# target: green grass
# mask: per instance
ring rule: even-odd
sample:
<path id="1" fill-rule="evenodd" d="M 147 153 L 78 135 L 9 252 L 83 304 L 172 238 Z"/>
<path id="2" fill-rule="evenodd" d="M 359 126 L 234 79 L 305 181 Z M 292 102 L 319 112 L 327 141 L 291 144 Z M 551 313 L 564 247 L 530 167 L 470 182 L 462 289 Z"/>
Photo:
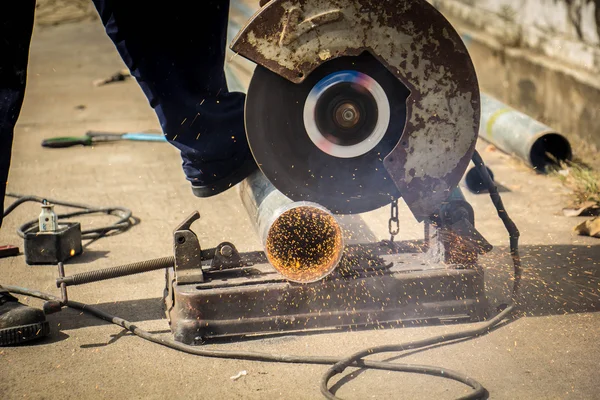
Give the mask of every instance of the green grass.
<path id="1" fill-rule="evenodd" d="M 560 162 L 560 164 L 553 168 L 550 174 L 559 178 L 563 183 L 567 187 L 573 191 L 573 207 L 577 208 L 585 203 L 593 202 L 600 206 L 600 173 L 594 170 L 580 161 L 574 161 Z"/>

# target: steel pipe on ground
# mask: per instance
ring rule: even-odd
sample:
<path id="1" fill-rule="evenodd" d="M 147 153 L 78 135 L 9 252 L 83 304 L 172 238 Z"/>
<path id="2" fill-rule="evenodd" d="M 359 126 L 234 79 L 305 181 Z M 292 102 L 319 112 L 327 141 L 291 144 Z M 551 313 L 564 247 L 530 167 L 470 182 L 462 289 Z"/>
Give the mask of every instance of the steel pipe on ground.
<path id="1" fill-rule="evenodd" d="M 480 137 L 494 145 L 504 152 L 514 155 L 526 161 L 529 166 L 541 172 L 545 172 L 547 166 L 554 164 L 558 161 L 564 161 L 572 159 L 572 150 L 569 141 L 562 135 L 551 128 L 487 95 L 481 93 L 481 116 Z"/>
<path id="2" fill-rule="evenodd" d="M 333 272 L 341 259 L 344 248 L 344 240 L 341 226 L 331 212 L 316 203 L 304 202 L 294 202 L 275 189 L 269 180 L 258 170 L 241 183 L 239 191 L 242 201 L 256 229 L 270 263 L 288 280 L 300 283 L 307 283 L 319 281 Z"/>

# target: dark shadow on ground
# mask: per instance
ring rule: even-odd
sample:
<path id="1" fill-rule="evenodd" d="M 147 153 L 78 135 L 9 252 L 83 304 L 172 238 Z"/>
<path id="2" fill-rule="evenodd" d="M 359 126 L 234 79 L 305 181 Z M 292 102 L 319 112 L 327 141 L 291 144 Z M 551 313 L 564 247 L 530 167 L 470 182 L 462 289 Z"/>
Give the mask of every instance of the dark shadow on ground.
<path id="1" fill-rule="evenodd" d="M 166 317 L 163 308 L 162 297 L 144 299 L 122 301 L 107 303 L 89 304 L 106 312 L 132 322 L 162 319 Z M 60 324 L 61 329 L 68 330 L 91 326 L 105 325 L 110 323 L 77 310 L 65 308 L 59 313 L 50 315 L 49 317 L 54 325 Z M 165 328 L 168 329 L 167 321 L 165 319 Z"/>
<path id="2" fill-rule="evenodd" d="M 118 334 L 110 335 L 111 339 L 104 343 L 100 343 L 86 344 L 79 346 L 84 349 L 87 348 L 91 348 L 104 347 L 114 343 L 121 338 L 128 336 L 136 336 L 130 332 L 126 329 L 122 329 Z M 149 333 L 154 334 L 161 334 L 170 333 L 170 330 L 162 330 L 160 331 L 149 331 Z"/>
<path id="3" fill-rule="evenodd" d="M 67 261 L 66 265 L 70 265 L 70 261 L 75 264 L 86 264 L 94 262 L 100 259 L 108 258 L 110 251 L 100 250 L 90 250 L 84 249 L 82 254 L 76 257 L 71 260 Z"/>
<path id="4" fill-rule="evenodd" d="M 536 316 L 559 315 L 600 311 L 600 245 L 588 246 L 556 245 L 558 246 L 541 245 L 543 246 L 522 246 L 521 255 L 523 267 L 523 276 L 519 298 L 519 308 L 527 316 Z M 501 301 L 507 299 L 512 288 L 511 263 L 506 248 L 498 248 L 489 256 L 481 260 L 481 264 L 486 268 L 486 293 L 490 299 Z"/>
<path id="5" fill-rule="evenodd" d="M 600 311 L 600 245 L 592 246 L 522 246 L 521 253 L 523 268 L 523 276 L 519 300 L 519 308 L 521 316 L 530 317 L 592 312 Z M 501 247 L 481 262 L 487 269 L 486 290 L 489 296 L 496 296 L 495 302 L 499 304 L 509 298 L 512 288 L 511 264 L 510 257 L 505 256 L 507 249 Z M 331 392 L 335 394 L 344 385 L 350 383 L 367 370 L 359 369 L 341 377 L 331 388 Z M 390 362 L 395 361 L 416 353 L 439 347 L 458 343 L 454 341 L 416 350 L 405 352 L 384 360 Z M 507 323 L 503 323 L 493 330 L 501 329 Z M 471 339 L 462 339 L 457 342 L 467 341 Z"/>

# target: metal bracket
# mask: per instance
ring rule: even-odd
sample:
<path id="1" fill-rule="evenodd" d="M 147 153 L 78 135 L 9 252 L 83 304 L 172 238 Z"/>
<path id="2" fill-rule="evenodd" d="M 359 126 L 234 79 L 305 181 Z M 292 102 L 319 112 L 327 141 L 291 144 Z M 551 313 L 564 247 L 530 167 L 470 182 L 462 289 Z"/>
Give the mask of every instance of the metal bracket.
<path id="1" fill-rule="evenodd" d="M 461 220 L 451 225 L 448 229 L 456 234 L 456 236 L 460 238 L 461 244 L 471 251 L 475 252 L 479 255 L 483 255 L 493 250 L 493 246 L 483 237 L 468 220 Z"/>
<path id="2" fill-rule="evenodd" d="M 245 265 L 241 258 L 239 253 L 236 248 L 233 244 L 228 242 L 224 242 L 215 248 L 214 253 L 212 257 L 211 264 L 211 270 L 222 270 L 232 268 L 241 267 Z"/>
<path id="3" fill-rule="evenodd" d="M 196 221 L 200 219 L 199 211 L 195 211 L 180 224 L 174 232 L 175 275 L 177 283 L 200 283 L 204 282 L 204 275 L 202 269 L 202 253 L 199 241 L 195 233 L 191 229 L 191 225 Z"/>
<path id="4" fill-rule="evenodd" d="M 448 200 L 443 204 L 438 213 L 434 214 L 430 219 L 438 230 L 441 240 L 446 250 L 446 262 L 450 264 L 461 264 L 468 265 L 476 262 L 477 256 L 486 254 L 492 250 L 493 246 L 479 233 L 475 227 L 475 217 L 473 208 L 466 200 L 463 195 L 461 190 L 457 188 L 453 192 Z"/>
<path id="5" fill-rule="evenodd" d="M 67 306 L 68 300 L 67 286 L 65 282 L 60 282 L 59 286 L 61 290 L 61 296 L 60 300 L 56 301 L 52 300 L 46 301 L 43 305 L 43 310 L 45 315 L 53 314 L 61 311 L 63 307 Z M 64 264 L 60 261 L 58 264 L 58 271 L 59 279 L 65 278 Z"/>

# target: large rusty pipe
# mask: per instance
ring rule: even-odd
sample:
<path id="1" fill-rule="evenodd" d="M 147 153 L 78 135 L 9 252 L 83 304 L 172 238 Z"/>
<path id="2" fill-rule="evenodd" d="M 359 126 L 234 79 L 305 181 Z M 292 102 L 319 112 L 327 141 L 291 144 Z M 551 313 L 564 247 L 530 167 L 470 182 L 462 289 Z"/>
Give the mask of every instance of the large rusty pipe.
<path id="1" fill-rule="evenodd" d="M 344 248 L 343 232 L 339 223 L 332 213 L 318 204 L 309 202 L 294 202 L 275 189 L 269 180 L 258 170 L 241 183 L 239 191 L 242 201 L 256 229 L 270 264 L 288 280 L 300 283 L 307 283 L 319 281 L 333 272 L 341 259 Z"/>
<path id="2" fill-rule="evenodd" d="M 481 93 L 481 114 L 480 137 L 494 145 L 506 153 L 514 155 L 527 162 L 529 166 L 541 172 L 545 172 L 547 166 L 558 162 L 572 159 L 572 150 L 569 142 L 564 136 L 547 126 L 523 113 L 519 112 L 488 95 Z"/>

